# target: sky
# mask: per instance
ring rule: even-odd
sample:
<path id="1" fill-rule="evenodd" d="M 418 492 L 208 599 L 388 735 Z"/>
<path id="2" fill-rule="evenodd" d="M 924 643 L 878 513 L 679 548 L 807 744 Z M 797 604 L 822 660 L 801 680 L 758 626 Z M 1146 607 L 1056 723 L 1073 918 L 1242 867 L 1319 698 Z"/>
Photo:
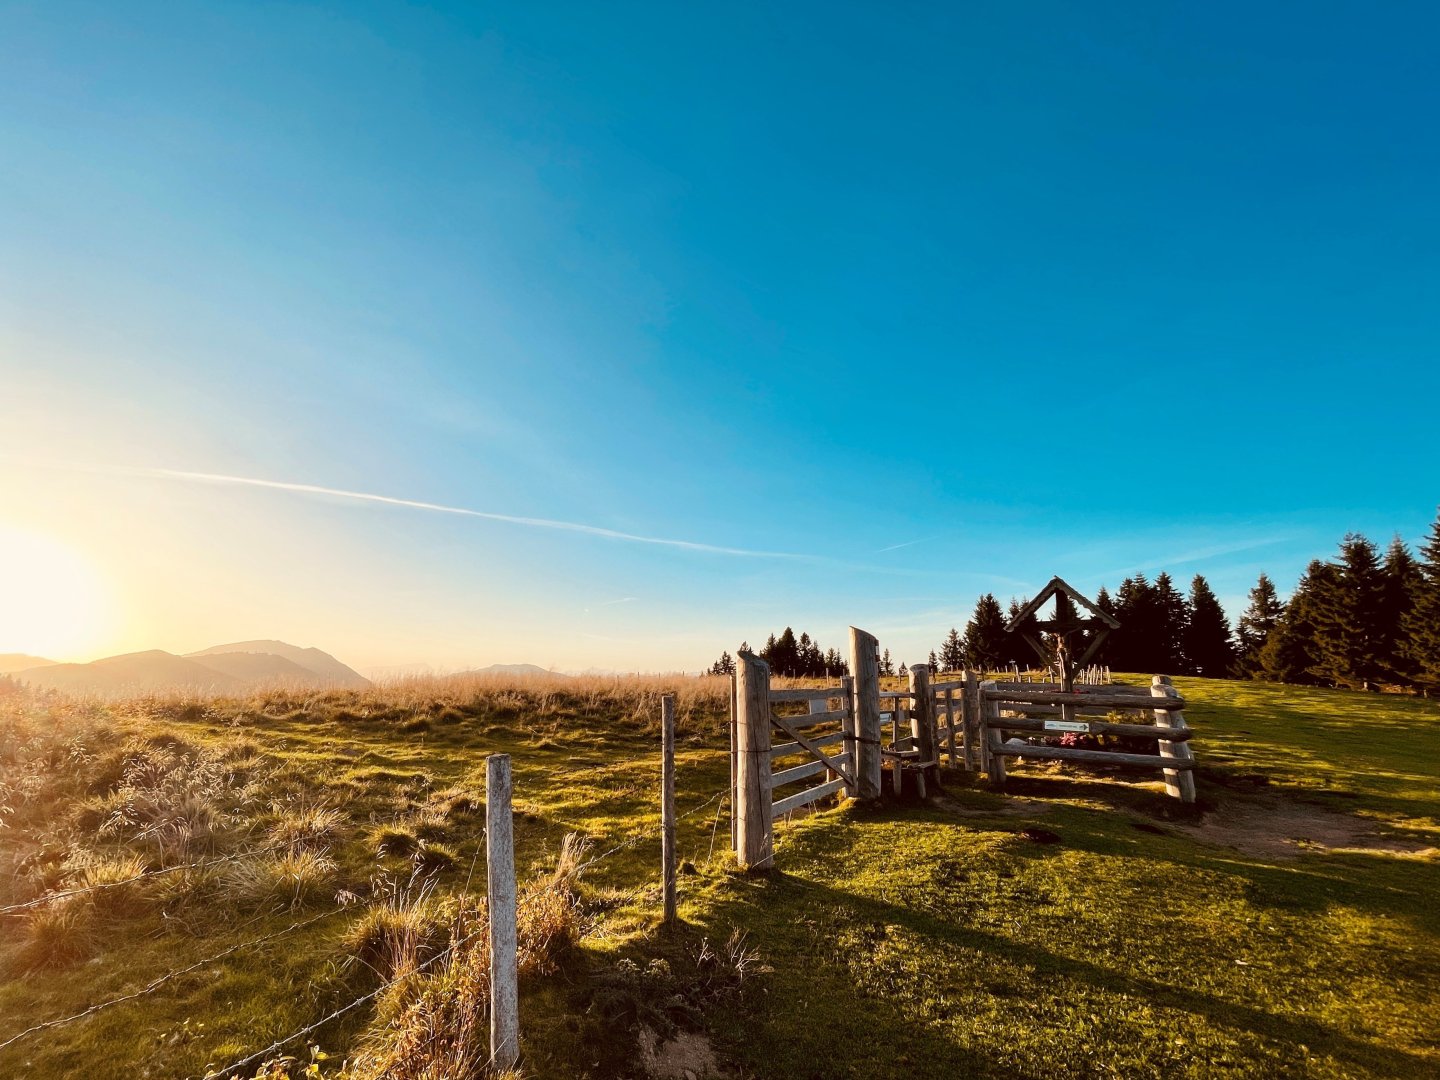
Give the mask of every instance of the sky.
<path id="1" fill-rule="evenodd" d="M 1348 531 L 1419 541 L 1436 514 L 1440 243 L 1440 86 L 1432 63 L 1440 10 L 1422 4 L 512 4 L 68 3 L 0 4 L 0 595 L 0 648 L 66 660 L 268 637 L 320 647 L 367 672 L 528 662 L 570 670 L 693 670 L 789 624 L 844 652 L 848 624 L 870 629 L 897 658 L 919 660 L 970 613 L 979 594 L 1030 596 L 1056 573 L 1089 592 L 1135 573 L 1204 574 L 1233 615 L 1262 570 L 1284 590 Z"/>

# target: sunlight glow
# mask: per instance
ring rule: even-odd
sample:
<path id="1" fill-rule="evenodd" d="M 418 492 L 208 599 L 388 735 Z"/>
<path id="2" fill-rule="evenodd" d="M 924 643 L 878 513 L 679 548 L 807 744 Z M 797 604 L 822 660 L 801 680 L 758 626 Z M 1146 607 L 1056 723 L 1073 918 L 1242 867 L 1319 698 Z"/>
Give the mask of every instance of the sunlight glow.
<path id="1" fill-rule="evenodd" d="M 0 523 L 0 652 L 28 653 L 62 661 L 83 653 L 104 637 L 111 612 L 107 585 L 88 558 L 51 536 Z"/>

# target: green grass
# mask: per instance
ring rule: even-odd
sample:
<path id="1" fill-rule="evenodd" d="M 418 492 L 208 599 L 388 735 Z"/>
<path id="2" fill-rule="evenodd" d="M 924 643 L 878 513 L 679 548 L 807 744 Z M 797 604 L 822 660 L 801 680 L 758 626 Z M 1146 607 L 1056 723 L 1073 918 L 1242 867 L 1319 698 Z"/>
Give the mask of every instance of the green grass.
<path id="1" fill-rule="evenodd" d="M 604 859 L 583 880 L 588 932 L 559 975 L 530 981 L 522 995 L 522 1043 L 529 1077 L 635 1076 L 635 1026 L 706 1031 L 728 1074 L 761 1077 L 898 1076 L 1440 1076 L 1440 860 L 1440 785 L 1440 705 L 1396 696 L 1180 679 L 1200 768 L 1201 814 L 1185 814 L 1148 774 L 1114 776 L 1047 765 L 1017 767 L 1003 796 L 957 774 L 932 804 L 830 810 L 782 827 L 775 872 L 737 874 L 724 854 L 729 832 L 712 805 L 680 822 L 682 924 L 658 928 L 658 840 L 647 838 Z M 654 688 L 615 693 L 493 688 L 449 695 L 420 687 L 410 694 L 232 703 L 182 711 L 103 709 L 62 721 L 109 725 L 109 741 L 174 738 L 251 762 L 250 793 L 223 837 L 228 850 L 323 830 L 336 881 L 362 900 L 310 928 L 169 983 L 158 992 L 0 1050 L 0 1075 L 51 1077 L 86 1074 L 196 1076 L 296 1028 L 376 985 L 374 975 L 351 961 L 345 937 L 374 908 L 377 873 L 402 886 L 411 862 L 375 850 L 386 829 L 403 830 L 454 857 L 438 876 L 440 894 L 482 881 L 484 755 L 499 751 L 515 756 L 518 861 L 524 873 L 546 873 L 568 831 L 591 836 L 595 854 L 655 828 L 658 740 L 649 723 Z M 329 899 L 247 901 L 224 891 L 104 914 L 84 959 L 22 972 L 23 926 L 0 924 L 0 1042 L 25 1026 L 77 1010 L 225 948 L 329 910 Z M 112 851 L 126 845 L 93 837 L 63 800 L 102 797 L 117 768 L 101 754 L 78 772 L 50 751 L 56 780 L 13 813 L 0 853 L 12 861 L 65 839 Z M 722 689 L 683 687 L 679 806 L 696 807 L 726 786 Z M 363 1008 L 317 1034 L 338 1061 L 371 1019 Z M 12 745 L 40 719 L 15 708 L 0 736 L 0 768 L 20 771 Z M 739 927 L 758 959 L 744 976 L 711 956 Z M 1059 835 L 1058 844 L 1036 844 L 1019 833 L 1033 824 Z M 1306 840 L 1345 835 L 1340 849 Z"/>

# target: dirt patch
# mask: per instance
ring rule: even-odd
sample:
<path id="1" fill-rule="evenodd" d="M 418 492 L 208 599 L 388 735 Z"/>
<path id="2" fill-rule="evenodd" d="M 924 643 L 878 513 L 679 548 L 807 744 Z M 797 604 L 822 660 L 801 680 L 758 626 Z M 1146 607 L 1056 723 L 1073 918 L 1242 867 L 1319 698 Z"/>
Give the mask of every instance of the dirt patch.
<path id="1" fill-rule="evenodd" d="M 722 1074 L 707 1036 L 702 1033 L 681 1031 L 673 1038 L 662 1042 L 654 1030 L 646 1027 L 641 1029 L 639 1041 L 640 1059 L 646 1075 L 654 1080 L 713 1080 Z"/>
<path id="2" fill-rule="evenodd" d="M 1396 854 L 1436 854 L 1434 845 L 1394 832 L 1375 820 L 1343 812 L 1332 811 L 1275 795 L 1231 796 L 1194 823 L 1171 822 L 1171 829 L 1204 842 L 1226 846 L 1247 854 L 1269 858 L 1293 858 L 1307 851 L 1357 851 Z"/>

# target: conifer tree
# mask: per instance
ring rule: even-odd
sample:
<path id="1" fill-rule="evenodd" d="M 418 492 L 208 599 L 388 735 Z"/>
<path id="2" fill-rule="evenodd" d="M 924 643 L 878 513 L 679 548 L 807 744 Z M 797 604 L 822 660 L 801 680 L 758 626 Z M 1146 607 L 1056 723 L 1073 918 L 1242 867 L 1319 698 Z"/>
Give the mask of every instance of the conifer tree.
<path id="1" fill-rule="evenodd" d="M 933 674 L 939 670 L 939 665 L 936 652 L 932 649 L 928 658 L 928 666 L 931 673 Z"/>
<path id="2" fill-rule="evenodd" d="M 1161 654 L 1157 646 L 1161 618 L 1154 589 L 1142 573 L 1137 573 L 1134 577 L 1123 580 L 1116 595 L 1114 617 L 1121 623 L 1120 628 L 1112 633 L 1110 644 L 1111 665 L 1123 671 L 1158 673 L 1164 667 L 1160 662 Z"/>
<path id="3" fill-rule="evenodd" d="M 1237 622 L 1237 657 L 1235 669 L 1237 675 L 1246 678 L 1258 678 L 1261 674 L 1260 652 L 1286 609 L 1279 599 L 1273 583 L 1267 575 L 1261 573 L 1254 588 L 1249 592 L 1249 605 Z"/>
<path id="4" fill-rule="evenodd" d="M 1419 565 L 1397 533 L 1386 552 L 1382 565 L 1384 582 L 1381 599 L 1380 625 L 1382 666 L 1387 679 L 1403 685 L 1413 685 L 1415 672 L 1407 644 L 1411 612 L 1420 589 L 1422 576 Z"/>
<path id="5" fill-rule="evenodd" d="M 883 652 L 878 665 L 878 674 L 882 676 L 895 676 L 895 666 L 887 647 Z"/>
<path id="6" fill-rule="evenodd" d="M 940 661 L 942 669 L 946 671 L 958 671 L 964 666 L 965 656 L 964 644 L 957 629 L 952 627 L 943 644 L 940 653 Z"/>
<path id="7" fill-rule="evenodd" d="M 997 662 L 1017 661 L 1027 667 L 1041 662 L 1023 636 L 1027 634 L 1044 645 L 1044 633 L 1039 629 L 1037 617 L 1033 614 L 1017 622 L 1022 611 L 1029 602 L 1029 598 L 1013 599 L 1009 602 L 1008 617 L 1000 622 L 1001 631 Z M 1005 633 L 1004 627 L 1015 624 L 1015 630 Z"/>
<path id="8" fill-rule="evenodd" d="M 973 615 L 966 627 L 963 643 L 963 663 L 982 671 L 995 669 L 1003 658 L 1002 653 L 1009 645 L 1005 631 L 1006 621 L 1000 605 L 993 594 L 988 593 L 979 598 Z"/>
<path id="9" fill-rule="evenodd" d="M 1184 639 L 1184 654 L 1193 673 L 1212 678 L 1221 678 L 1229 676 L 1235 653 L 1231 632 L 1227 618 L 1218 600 L 1203 576 L 1196 574 L 1192 580 L 1188 601 L 1189 619 Z"/>
<path id="10" fill-rule="evenodd" d="M 902 661 L 899 666 L 897 674 L 902 678 L 908 678 L 909 670 L 906 664 Z"/>
<path id="11" fill-rule="evenodd" d="M 1155 645 L 1158 663 L 1154 670 L 1159 673 L 1189 673 L 1192 667 L 1185 654 L 1184 647 L 1190 613 L 1184 597 L 1176 590 L 1168 573 L 1162 571 L 1155 580 L 1154 589 L 1158 619 Z"/>
<path id="12" fill-rule="evenodd" d="M 1342 541 L 1335 573 L 1326 577 L 1315 591 L 1315 641 L 1320 657 L 1315 671 L 1323 681 L 1339 687 L 1376 689 L 1385 672 L 1383 653 L 1386 635 L 1382 626 L 1385 580 L 1375 545 L 1362 535 L 1351 533 Z"/>
<path id="13" fill-rule="evenodd" d="M 1276 682 L 1313 684 L 1320 680 L 1316 671 L 1321 659 L 1316 636 L 1316 614 L 1318 607 L 1318 595 L 1331 589 L 1339 572 L 1334 566 L 1320 560 L 1313 560 L 1300 580 L 1279 621 L 1267 638 L 1260 652 L 1260 677 Z"/>
<path id="14" fill-rule="evenodd" d="M 1095 601 L 1096 608 L 1108 615 L 1115 617 L 1115 603 L 1103 584 L 1098 590 Z M 1110 663 L 1111 635 L 1108 634 L 1092 658 L 1092 662 L 1101 665 L 1106 665 Z"/>
<path id="15" fill-rule="evenodd" d="M 1428 538 L 1420 547 L 1420 557 L 1411 608 L 1403 623 L 1405 632 L 1403 654 L 1408 663 L 1413 683 L 1427 695 L 1440 692 L 1440 513 L 1438 513 Z"/>

